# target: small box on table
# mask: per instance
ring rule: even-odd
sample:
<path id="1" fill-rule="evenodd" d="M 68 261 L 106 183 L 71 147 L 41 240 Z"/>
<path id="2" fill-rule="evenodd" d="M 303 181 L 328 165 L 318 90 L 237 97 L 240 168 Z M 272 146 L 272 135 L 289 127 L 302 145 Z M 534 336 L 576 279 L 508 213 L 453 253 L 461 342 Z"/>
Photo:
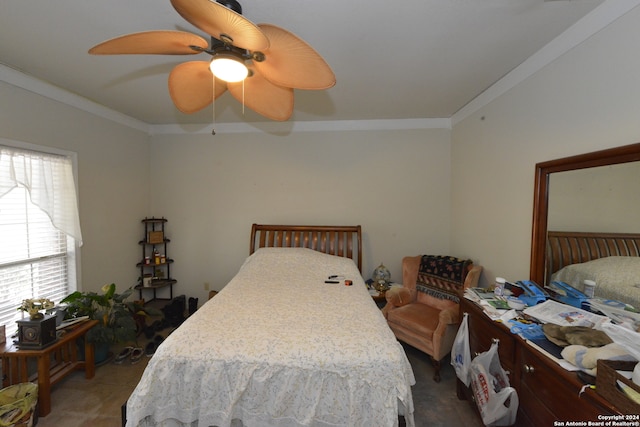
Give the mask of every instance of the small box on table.
<path id="1" fill-rule="evenodd" d="M 45 315 L 43 319 L 30 320 L 32 319 L 19 320 L 17 321 L 18 327 L 18 348 L 40 349 L 44 348 L 54 343 L 57 339 L 56 328 L 56 315 Z"/>

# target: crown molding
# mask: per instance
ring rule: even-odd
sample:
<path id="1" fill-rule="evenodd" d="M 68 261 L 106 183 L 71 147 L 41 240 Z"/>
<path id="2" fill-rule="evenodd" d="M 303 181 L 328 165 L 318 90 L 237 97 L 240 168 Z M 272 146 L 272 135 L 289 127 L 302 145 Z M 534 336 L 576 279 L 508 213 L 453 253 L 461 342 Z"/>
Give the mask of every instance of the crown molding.
<path id="1" fill-rule="evenodd" d="M 460 122 L 525 80 L 553 61 L 580 44 L 640 4 L 640 0 L 606 0 L 600 5 L 537 52 L 507 74 L 455 113 L 452 117 L 452 126 Z"/>
<path id="2" fill-rule="evenodd" d="M 181 125 L 177 124 L 163 125 L 151 125 L 126 115 L 59 87 L 2 64 L 0 64 L 0 80 L 12 85 L 28 91 L 65 104 L 83 111 L 141 131 L 150 135 L 171 134 L 198 134 L 211 133 L 212 127 L 221 133 L 241 133 L 264 132 L 280 133 L 326 131 L 369 130 L 383 130 L 451 128 L 451 120 L 447 118 L 441 118 L 366 120 L 283 122 L 231 123 L 222 123 L 213 125 Z"/>
<path id="3" fill-rule="evenodd" d="M 296 132 L 341 131 L 372 131 L 423 129 L 451 129 L 451 120 L 447 118 L 426 119 L 401 119 L 367 120 L 316 121 L 265 122 L 247 123 L 221 123 L 202 125 L 151 125 L 151 135 L 174 134 L 211 134 L 213 129 L 218 134 L 245 133 L 262 133 L 285 134 Z"/>
<path id="4" fill-rule="evenodd" d="M 45 81 L 41 80 L 0 63 L 0 80 L 12 85 L 28 91 L 65 104 L 78 109 L 112 121 L 144 132 L 149 133 L 150 129 L 148 124 L 116 111 L 83 97 Z"/>

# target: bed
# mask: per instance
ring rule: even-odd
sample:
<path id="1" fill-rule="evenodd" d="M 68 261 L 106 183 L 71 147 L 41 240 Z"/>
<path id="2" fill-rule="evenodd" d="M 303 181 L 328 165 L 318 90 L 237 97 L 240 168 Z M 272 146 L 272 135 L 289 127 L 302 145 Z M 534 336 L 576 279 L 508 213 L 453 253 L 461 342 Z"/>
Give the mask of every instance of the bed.
<path id="1" fill-rule="evenodd" d="M 594 297 L 621 301 L 640 309 L 640 234 L 626 233 L 604 233 L 548 231 L 546 258 L 546 273 L 549 281 L 562 281 L 584 292 L 584 280 L 592 280 L 596 282 Z"/>
<path id="2" fill-rule="evenodd" d="M 127 403 L 127 426 L 245 426 L 249 427 L 332 426 L 396 426 L 401 413 L 407 426 L 414 426 L 411 387 L 415 382 L 413 372 L 406 356 L 368 292 L 361 275 L 361 227 L 276 226 L 253 224 L 251 236 L 250 254 L 232 280 L 215 296 L 194 313 L 159 346 Z M 324 283 L 332 275 L 339 275 L 338 283 Z M 351 286 L 346 286 L 343 278 L 353 281 Z"/>

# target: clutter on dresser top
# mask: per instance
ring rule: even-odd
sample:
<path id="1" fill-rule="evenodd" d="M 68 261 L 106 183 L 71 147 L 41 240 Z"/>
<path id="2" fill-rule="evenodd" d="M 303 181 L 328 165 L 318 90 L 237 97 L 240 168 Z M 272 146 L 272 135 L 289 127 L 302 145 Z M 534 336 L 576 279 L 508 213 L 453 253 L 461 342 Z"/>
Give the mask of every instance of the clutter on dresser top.
<path id="1" fill-rule="evenodd" d="M 565 369 L 579 371 L 595 376 L 597 359 L 633 361 L 640 361 L 640 312 L 624 302 L 592 297 L 562 282 L 553 282 L 543 288 L 531 281 L 503 282 L 499 280 L 498 285 L 502 287 L 497 293 L 491 288 L 472 288 L 467 290 L 464 296 L 478 305 L 488 317 L 497 322 L 503 323 L 511 333 L 519 335 L 528 343 L 555 361 Z"/>

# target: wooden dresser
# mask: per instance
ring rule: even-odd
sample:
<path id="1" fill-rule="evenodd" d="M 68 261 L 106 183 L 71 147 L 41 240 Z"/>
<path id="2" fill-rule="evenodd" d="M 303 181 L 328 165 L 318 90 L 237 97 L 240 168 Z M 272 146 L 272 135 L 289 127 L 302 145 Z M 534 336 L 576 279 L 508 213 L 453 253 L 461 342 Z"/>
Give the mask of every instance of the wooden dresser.
<path id="1" fill-rule="evenodd" d="M 557 363 L 528 344 L 520 337 L 511 333 L 502 323 L 491 321 L 474 302 L 461 298 L 461 317 L 464 312 L 469 313 L 469 339 L 472 357 L 489 349 L 493 340 L 499 340 L 499 353 L 502 367 L 509 372 L 510 384 L 518 391 L 519 405 L 516 426 L 530 426 L 534 427 L 560 425 L 553 423 L 574 421 L 595 422 L 600 421 L 599 416 L 620 413 L 617 409 L 599 395 L 592 389 L 588 388 L 579 396 L 583 384 L 575 373 L 564 370 Z M 457 380 L 457 393 L 459 398 L 472 400 L 472 391 Z"/>

